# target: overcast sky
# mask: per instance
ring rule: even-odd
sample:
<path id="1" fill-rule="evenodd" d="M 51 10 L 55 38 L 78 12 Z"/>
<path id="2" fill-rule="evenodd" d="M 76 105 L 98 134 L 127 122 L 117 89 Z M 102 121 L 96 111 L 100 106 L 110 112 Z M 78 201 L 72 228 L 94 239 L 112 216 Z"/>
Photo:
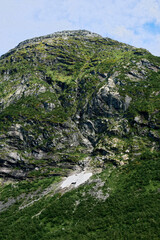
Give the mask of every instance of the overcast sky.
<path id="1" fill-rule="evenodd" d="M 85 29 L 99 34 L 104 37 L 108 37 L 139 47 L 145 48 L 155 55 L 160 56 L 160 0 L 0 0 L 0 56 L 10 49 L 14 47 L 20 42 L 32 37 L 44 35 L 63 30 L 70 30 Z"/>

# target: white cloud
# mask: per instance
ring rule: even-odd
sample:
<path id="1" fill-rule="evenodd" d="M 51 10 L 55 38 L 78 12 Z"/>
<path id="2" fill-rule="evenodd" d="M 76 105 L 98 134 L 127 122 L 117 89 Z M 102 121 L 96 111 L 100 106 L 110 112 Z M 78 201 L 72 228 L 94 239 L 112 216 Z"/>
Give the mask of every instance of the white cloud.
<path id="1" fill-rule="evenodd" d="M 133 14 L 136 16 L 138 16 L 137 21 L 138 19 L 139 24 L 143 24 L 148 21 L 152 21 L 155 20 L 158 24 L 160 21 L 160 1 L 159 4 L 157 0 L 142 0 L 137 3 L 137 4 L 133 9 Z"/>
<path id="2" fill-rule="evenodd" d="M 115 36 L 116 36 L 121 40 L 126 39 L 126 38 L 130 41 L 132 40 L 134 36 L 134 32 L 133 31 L 128 29 L 121 25 L 122 26 L 119 26 L 112 31 L 111 33 Z"/>

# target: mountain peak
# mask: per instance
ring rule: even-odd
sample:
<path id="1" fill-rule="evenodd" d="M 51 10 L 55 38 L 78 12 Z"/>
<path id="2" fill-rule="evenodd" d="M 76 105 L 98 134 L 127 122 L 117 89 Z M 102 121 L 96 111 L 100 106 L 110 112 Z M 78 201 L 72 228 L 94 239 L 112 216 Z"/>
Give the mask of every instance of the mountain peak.
<path id="1" fill-rule="evenodd" d="M 67 39 L 68 37 L 89 38 L 102 38 L 102 36 L 96 33 L 90 32 L 92 31 L 84 30 L 66 30 L 62 31 L 54 32 L 54 33 L 42 36 L 36 37 L 29 39 L 25 40 L 21 42 L 14 48 L 10 50 L 6 53 L 1 56 L 0 58 L 2 59 L 14 52 L 16 50 L 20 48 L 23 48 L 25 45 L 32 44 L 43 41 L 44 40 L 49 39 L 53 39 L 60 38 Z"/>
<path id="2" fill-rule="evenodd" d="M 42 41 L 42 40 L 50 38 L 57 38 L 61 37 L 59 38 L 75 37 L 100 37 L 102 36 L 96 33 L 91 32 L 87 30 L 66 30 L 64 31 L 59 31 L 52 34 L 50 34 L 43 36 L 33 38 L 23 41 L 20 43 L 19 43 L 17 47 L 20 47 L 26 44 L 31 43 Z"/>

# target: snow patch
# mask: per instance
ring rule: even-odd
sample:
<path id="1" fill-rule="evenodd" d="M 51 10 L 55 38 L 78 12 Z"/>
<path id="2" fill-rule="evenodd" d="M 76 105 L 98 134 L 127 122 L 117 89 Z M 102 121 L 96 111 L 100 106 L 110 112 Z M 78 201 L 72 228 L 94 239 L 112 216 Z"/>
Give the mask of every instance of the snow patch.
<path id="1" fill-rule="evenodd" d="M 82 184 L 86 182 L 92 175 L 92 173 L 91 172 L 87 172 L 83 171 L 83 172 L 75 174 L 72 175 L 66 178 L 62 183 L 60 187 L 63 188 L 67 188 L 71 186 L 73 187 L 77 187 Z"/>

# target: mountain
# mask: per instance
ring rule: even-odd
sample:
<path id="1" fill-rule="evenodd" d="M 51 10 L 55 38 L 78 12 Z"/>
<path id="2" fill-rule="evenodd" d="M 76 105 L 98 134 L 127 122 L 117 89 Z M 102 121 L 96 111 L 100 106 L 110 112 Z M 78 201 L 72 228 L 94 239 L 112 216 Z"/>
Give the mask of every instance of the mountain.
<path id="1" fill-rule="evenodd" d="M 160 221 L 159 211 L 160 195 L 160 163 L 159 159 L 160 135 L 160 58 L 152 55 L 147 50 L 131 46 L 84 30 L 77 31 L 65 31 L 31 39 L 23 42 L 0 58 L 0 201 L 1 218 L 0 223 L 0 239 L 6 240 L 15 239 L 19 240 L 23 238 L 27 240 L 47 239 L 160 239 L 159 225 Z"/>

